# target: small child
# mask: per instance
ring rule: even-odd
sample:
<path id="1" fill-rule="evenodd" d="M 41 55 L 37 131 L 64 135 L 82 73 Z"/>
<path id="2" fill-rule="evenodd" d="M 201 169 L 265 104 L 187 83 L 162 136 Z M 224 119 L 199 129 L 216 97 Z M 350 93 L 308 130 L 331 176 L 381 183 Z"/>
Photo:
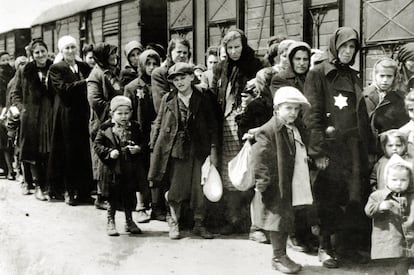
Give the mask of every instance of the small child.
<path id="1" fill-rule="evenodd" d="M 165 178 L 170 182 L 169 189 L 165 196 L 169 207 L 170 212 L 167 220 L 170 228 L 168 236 L 172 239 L 180 239 L 180 233 L 179 226 L 182 206 L 184 202 L 188 202 L 194 214 L 194 224 L 193 233 L 207 239 L 214 237 L 205 227 L 204 222 L 206 215 L 206 200 L 203 194 L 201 183 L 201 167 L 209 154 L 212 161 L 216 166 L 217 153 L 215 146 L 217 139 L 217 126 L 211 104 L 209 99 L 191 84 L 194 79 L 193 66 L 187 63 L 178 62 L 168 70 L 168 80 L 173 82 L 175 89 L 162 98 L 160 108 L 152 130 L 150 147 L 152 151 L 148 178 L 153 186 L 157 186 Z"/>
<path id="2" fill-rule="evenodd" d="M 408 139 L 408 152 L 412 157 L 414 154 L 414 91 L 410 91 L 405 97 L 405 106 L 406 112 L 407 112 L 410 119 L 410 121 L 401 127 L 400 130 L 406 134 Z"/>
<path id="3" fill-rule="evenodd" d="M 122 96 L 115 96 L 110 103 L 110 109 L 111 119 L 103 123 L 94 142 L 94 148 L 97 154 L 104 165 L 100 173 L 103 182 L 102 187 L 102 194 L 108 198 L 107 219 L 107 234 L 110 236 L 119 236 L 115 226 L 115 213 L 117 208 L 123 209 L 125 213 L 126 221 L 125 231 L 134 234 L 138 234 L 142 233 L 132 218 L 132 211 L 136 209 L 137 199 L 135 193 L 137 191 L 139 182 L 145 179 L 145 173 L 143 170 L 144 163 L 141 154 L 141 150 L 144 141 L 138 123 L 130 119 L 132 114 L 132 106 L 131 101 L 128 97 Z"/>
<path id="4" fill-rule="evenodd" d="M 376 259 L 394 258 L 395 274 L 408 274 L 408 259 L 413 257 L 414 253 L 414 193 L 412 177 L 412 164 L 404 160 L 399 155 L 393 154 L 385 168 L 385 174 L 386 188 L 373 192 L 370 196 L 365 208 L 365 212 L 367 216 L 373 219 L 371 258 Z"/>
<path id="5" fill-rule="evenodd" d="M 411 160 L 409 155 L 407 153 L 407 138 L 405 134 L 401 131 L 396 129 L 392 129 L 385 132 L 380 135 L 380 141 L 381 145 L 384 155 L 378 160 L 373 169 L 371 173 L 370 180 L 370 184 L 373 191 L 377 190 L 384 189 L 386 185 L 384 179 L 384 169 L 392 155 L 396 154 L 400 156 L 407 161 Z"/>
<path id="6" fill-rule="evenodd" d="M 255 180 L 256 190 L 252 205 L 254 215 L 253 220 L 254 225 L 268 232 L 273 250 L 272 267 L 282 273 L 298 273 L 302 267 L 290 259 L 286 253 L 287 235 L 294 230 L 294 206 L 312 205 L 313 199 L 310 183 L 307 150 L 302 139 L 303 130 L 297 118 L 302 108 L 310 106 L 309 102 L 297 88 L 287 86 L 281 88 L 276 91 L 273 102 L 275 114 L 269 121 L 259 128 L 255 135 L 256 143 L 252 146 L 251 153 L 252 167 Z"/>

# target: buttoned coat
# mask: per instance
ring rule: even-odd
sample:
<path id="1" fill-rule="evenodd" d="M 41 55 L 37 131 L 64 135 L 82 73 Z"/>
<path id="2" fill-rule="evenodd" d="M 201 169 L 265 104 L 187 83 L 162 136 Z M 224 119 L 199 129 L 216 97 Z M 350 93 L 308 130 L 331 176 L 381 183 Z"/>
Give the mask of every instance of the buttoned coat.
<path id="1" fill-rule="evenodd" d="M 172 150 L 177 138 L 179 123 L 179 119 L 178 98 L 177 91 L 172 91 L 164 96 L 161 101 L 160 108 L 151 133 L 150 147 L 153 151 L 151 155 L 150 166 L 148 180 L 158 182 L 162 180 L 167 170 L 168 163 Z M 217 140 L 217 124 L 213 113 L 210 99 L 198 90 L 193 87 L 193 93 L 190 100 L 189 111 L 190 113 L 188 121 L 188 132 L 190 140 L 194 145 L 194 156 L 198 159 L 203 162 L 211 151 L 211 144 L 216 144 Z"/>
<path id="2" fill-rule="evenodd" d="M 399 204 L 399 207 L 384 211 L 379 210 L 379 204 L 385 200 L 396 200 L 393 196 L 392 192 L 388 189 L 376 190 L 371 194 L 365 208 L 365 212 L 367 216 L 373 219 L 371 254 L 371 259 L 410 257 L 414 257 L 414 194 L 412 190 L 399 195 L 406 202 L 406 205 Z"/>
<path id="3" fill-rule="evenodd" d="M 257 190 L 252 202 L 253 212 L 253 224 L 265 230 L 273 231 L 292 232 L 294 224 L 294 214 L 292 204 L 292 182 L 295 160 L 295 153 L 294 144 L 290 143 L 286 127 L 278 117 L 273 116 L 268 122 L 261 126 L 255 136 L 256 142 L 252 147 L 251 152 L 251 165 Z M 299 132 L 302 132 L 300 126 L 298 125 Z"/>
<path id="4" fill-rule="evenodd" d="M 64 60 L 51 66 L 49 72 L 49 82 L 55 94 L 54 100 L 53 115 L 52 144 L 49 162 L 48 172 L 52 187 L 56 190 L 63 189 L 62 185 L 66 183 L 66 188 L 71 192 L 78 189 L 81 197 L 90 191 L 92 184 L 92 172 L 90 151 L 89 128 L 89 105 L 87 99 L 87 85 L 86 81 L 91 69 L 86 63 L 76 61 L 79 71 L 79 75 L 75 74 Z"/>
<path id="5" fill-rule="evenodd" d="M 10 91 L 11 103 L 19 109 L 21 113 L 20 117 L 21 121 L 20 128 L 20 138 L 19 142 L 20 146 L 20 159 L 28 161 L 37 161 L 39 150 L 39 141 L 41 128 L 40 123 L 47 123 L 47 125 L 51 125 L 51 121 L 40 121 L 41 111 L 46 113 L 41 117 L 52 119 L 52 108 L 54 99 L 54 95 L 50 88 L 42 84 L 38 74 L 35 62 L 33 61 L 26 65 L 16 73 L 16 79 L 15 84 Z M 50 67 L 52 63 L 49 59 L 46 63 L 46 68 Z M 48 132 L 51 133 L 51 126 Z M 47 106 L 41 106 L 41 104 L 45 104 Z"/>

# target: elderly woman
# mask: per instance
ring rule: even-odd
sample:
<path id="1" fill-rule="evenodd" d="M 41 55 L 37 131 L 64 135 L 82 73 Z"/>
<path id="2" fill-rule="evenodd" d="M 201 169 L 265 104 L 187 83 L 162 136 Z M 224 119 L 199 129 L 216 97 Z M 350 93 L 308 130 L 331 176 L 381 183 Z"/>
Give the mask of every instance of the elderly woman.
<path id="1" fill-rule="evenodd" d="M 78 46 L 76 40 L 70 36 L 63 36 L 58 40 L 59 55 L 55 61 L 56 63 L 50 67 L 49 75 L 50 87 L 54 90 L 55 96 L 53 111 L 53 120 L 52 141 L 48 172 L 52 197 L 57 195 L 58 199 L 63 191 L 65 195 L 65 202 L 69 205 L 74 205 L 78 202 L 90 202 L 90 193 L 92 186 L 92 172 L 90 151 L 88 123 L 89 119 L 89 106 L 87 98 L 87 78 L 90 72 L 90 67 L 85 63 L 78 60 Z"/>
<path id="2" fill-rule="evenodd" d="M 128 64 L 125 65 L 124 69 L 121 70 L 120 77 L 121 90 L 123 90 L 125 86 L 135 79 L 139 76 L 139 58 L 140 54 L 144 51 L 142 44 L 137 41 L 133 40 L 126 44 L 124 50 L 125 56 L 127 59 Z"/>
<path id="3" fill-rule="evenodd" d="M 325 267 L 336 268 L 338 263 L 331 239 L 339 233 L 343 233 L 338 252 L 352 252 L 343 256 L 354 256 L 353 260 L 363 260 L 355 252 L 369 238 L 368 234 L 362 239 L 364 230 L 369 230 L 363 211 L 368 190 L 368 151 L 373 143 L 366 106 L 357 72 L 350 67 L 354 62 L 359 46 L 359 35 L 354 29 L 347 27 L 341 27 L 336 30 L 330 39 L 329 50 L 329 58 L 309 71 L 304 86 L 304 93 L 311 105 L 310 110 L 304 114 L 304 120 L 310 136 L 308 152 L 319 172 L 314 184 L 314 189 L 320 222 L 320 232 L 319 259 Z"/>
<path id="4" fill-rule="evenodd" d="M 117 95 L 122 95 L 118 74 L 119 76 L 119 71 L 117 67 L 118 62 L 117 47 L 106 43 L 99 43 L 94 47 L 93 54 L 96 64 L 88 77 L 87 90 L 88 101 L 91 108 L 91 114 L 89 128 L 91 141 L 93 142 L 102 123 L 109 118 L 109 107 L 111 99 Z M 97 198 L 95 202 L 96 209 L 106 209 L 105 199 L 101 196 L 108 190 L 102 190 L 103 185 L 99 175 L 102 168 L 102 164 L 94 150 L 91 148 L 93 175 L 94 180 L 97 182 Z"/>
<path id="5" fill-rule="evenodd" d="M 227 58 L 214 67 L 214 74 L 212 88 L 216 95 L 219 104 L 221 108 L 220 120 L 222 125 L 221 134 L 221 149 L 217 152 L 222 152 L 220 157 L 221 161 L 221 175 L 225 191 L 223 196 L 225 207 L 225 215 L 226 225 L 221 230 L 221 234 L 230 234 L 239 231 L 241 227 L 247 229 L 249 225 L 241 223 L 248 221 L 248 207 L 250 199 L 246 193 L 238 191 L 231 183 L 228 174 L 228 162 L 235 157 L 242 147 L 238 137 L 237 130 L 237 124 L 235 118 L 241 108 L 241 95 L 246 85 L 247 81 L 255 77 L 256 73 L 262 66 L 260 61 L 254 55 L 254 50 L 248 46 L 245 34 L 240 30 L 236 29 L 228 32 L 223 39 L 222 44 L 226 50 Z"/>
<path id="6" fill-rule="evenodd" d="M 54 96 L 47 85 L 47 78 L 52 61 L 48 59 L 48 48 L 43 40 L 35 40 L 31 42 L 29 49 L 33 60 L 16 73 L 16 82 L 11 91 L 12 105 L 16 106 L 21 112 L 20 147 L 20 152 L 19 157 L 23 162 L 29 164 L 24 166 L 31 170 L 24 173 L 31 173 L 34 186 L 35 186 L 35 197 L 40 200 L 46 200 L 45 192 L 48 191 L 46 179 L 47 166 L 51 143 L 53 104 Z M 31 184 L 27 181 L 26 184 Z"/>
<path id="7" fill-rule="evenodd" d="M 414 43 L 408 43 L 406 44 L 401 46 L 398 52 L 397 59 L 397 60 L 399 64 L 399 71 L 401 79 L 400 80 L 401 88 L 406 92 L 407 92 L 411 91 L 414 87 Z"/>

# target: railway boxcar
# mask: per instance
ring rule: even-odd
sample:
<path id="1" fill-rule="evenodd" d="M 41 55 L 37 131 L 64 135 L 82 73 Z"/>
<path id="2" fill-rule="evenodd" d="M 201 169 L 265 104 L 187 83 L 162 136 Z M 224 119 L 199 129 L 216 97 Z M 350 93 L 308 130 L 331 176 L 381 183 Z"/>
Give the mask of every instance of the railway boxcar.
<path id="1" fill-rule="evenodd" d="M 30 32 L 30 28 L 21 28 L 17 29 L 14 29 L 0 34 L 0 51 L 6 51 L 14 58 L 21 55 L 26 55 L 25 47 L 31 40 Z"/>

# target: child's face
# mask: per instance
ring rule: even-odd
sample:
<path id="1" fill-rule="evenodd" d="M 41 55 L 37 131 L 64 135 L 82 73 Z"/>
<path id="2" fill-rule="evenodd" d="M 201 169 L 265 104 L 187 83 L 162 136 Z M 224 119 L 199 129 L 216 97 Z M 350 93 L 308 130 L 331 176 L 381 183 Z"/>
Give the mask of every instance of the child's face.
<path id="1" fill-rule="evenodd" d="M 159 66 L 157 62 L 154 58 L 147 58 L 145 65 L 145 73 L 149 76 L 151 76 L 153 70 Z"/>
<path id="2" fill-rule="evenodd" d="M 218 57 L 215 55 L 209 55 L 207 59 L 207 70 L 212 70 L 214 65 L 218 63 Z"/>
<path id="3" fill-rule="evenodd" d="M 375 81 L 379 88 L 383 91 L 388 91 L 392 86 L 394 80 L 394 76 L 395 72 L 393 68 L 384 68 L 383 66 L 379 65 L 378 65 L 376 69 Z"/>
<path id="4" fill-rule="evenodd" d="M 174 77 L 172 81 L 173 81 L 174 86 L 176 87 L 179 92 L 185 92 L 191 89 L 191 84 L 194 79 L 194 75 L 184 74 L 179 74 Z"/>
<path id="5" fill-rule="evenodd" d="M 242 107 L 246 107 L 249 103 L 253 101 L 254 99 L 253 95 L 249 93 L 246 93 L 242 92 L 241 95 L 241 103 Z"/>
<path id="6" fill-rule="evenodd" d="M 283 104 L 279 104 L 276 108 L 276 112 L 278 116 L 288 124 L 293 124 L 296 119 L 301 109 L 301 105 L 298 103 L 281 103 Z"/>
<path id="7" fill-rule="evenodd" d="M 386 145 L 385 146 L 385 152 L 386 156 L 390 157 L 394 154 L 402 155 L 404 151 L 404 145 L 398 137 L 390 136 Z"/>
<path id="8" fill-rule="evenodd" d="M 410 182 L 410 175 L 409 171 L 405 168 L 401 167 L 397 167 L 393 168 L 390 168 L 388 171 L 387 183 L 387 187 L 392 191 L 397 193 L 405 191 L 407 189 Z"/>
<path id="9" fill-rule="evenodd" d="M 414 104 L 406 104 L 406 108 L 408 115 L 413 122 L 414 120 Z"/>
<path id="10" fill-rule="evenodd" d="M 115 122 L 120 125 L 126 125 L 130 120 L 132 113 L 131 114 L 131 109 L 127 106 L 119 106 L 116 110 L 112 112 L 112 117 Z"/>

